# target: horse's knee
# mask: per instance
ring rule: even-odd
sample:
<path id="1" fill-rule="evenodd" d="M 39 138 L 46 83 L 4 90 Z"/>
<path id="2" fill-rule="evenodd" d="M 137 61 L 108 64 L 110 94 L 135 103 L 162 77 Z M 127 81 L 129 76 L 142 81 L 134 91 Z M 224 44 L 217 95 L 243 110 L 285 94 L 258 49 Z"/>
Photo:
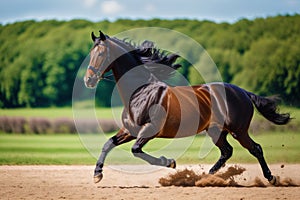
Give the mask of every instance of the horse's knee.
<path id="1" fill-rule="evenodd" d="M 102 152 L 108 152 L 117 145 L 114 144 L 114 139 L 112 138 L 110 138 L 104 145 L 102 148 Z"/>
<path id="2" fill-rule="evenodd" d="M 131 149 L 131 153 L 132 152 L 134 156 L 136 156 L 140 153 L 143 153 L 141 147 L 139 145 L 135 144 L 134 144 Z"/>

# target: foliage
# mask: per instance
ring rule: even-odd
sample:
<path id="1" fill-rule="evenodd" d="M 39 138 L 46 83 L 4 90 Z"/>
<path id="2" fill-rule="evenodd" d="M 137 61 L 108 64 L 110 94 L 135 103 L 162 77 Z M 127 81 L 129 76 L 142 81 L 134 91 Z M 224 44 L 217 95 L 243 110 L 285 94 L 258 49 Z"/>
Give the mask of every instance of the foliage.
<path id="1" fill-rule="evenodd" d="M 98 122 L 91 117 L 90 112 L 80 112 L 73 117 L 72 108 L 38 108 L 30 109 L 26 108 L 10 109 L 0 109 L 0 133 L 25 134 L 40 134 L 67 133 L 74 134 L 78 132 L 81 133 L 97 133 L 101 132 L 108 133 L 115 131 L 119 129 L 118 123 L 121 118 L 122 108 L 120 107 L 114 107 L 113 109 L 109 108 L 96 108 L 93 112 L 98 120 Z M 281 106 L 282 112 L 289 112 L 293 118 L 289 124 L 282 126 L 275 125 L 268 121 L 261 115 L 257 112 L 255 112 L 254 117 L 250 125 L 250 133 L 258 135 L 264 132 L 293 132 L 297 133 L 300 132 L 300 109 L 298 108 Z M 76 127 L 75 123 L 74 119 L 76 119 Z M 100 124 L 101 130 L 98 128 Z M 82 109 L 86 111 L 86 108 Z"/>
<path id="2" fill-rule="evenodd" d="M 0 134 L 0 165 L 27 164 L 27 165 L 34 164 L 94 164 L 97 160 L 84 147 L 82 141 L 78 135 L 18 135 Z M 261 144 L 264 151 L 264 155 L 268 163 L 300 163 L 299 153 L 300 143 L 299 144 L 300 135 L 296 133 L 284 132 L 273 132 L 254 136 L 253 139 L 257 142 Z M 218 148 L 214 146 L 211 152 L 204 158 L 200 159 L 199 154 L 201 147 L 206 137 L 199 136 L 194 138 L 192 143 L 180 142 L 177 148 L 173 148 L 169 151 L 165 151 L 163 155 L 167 157 L 172 157 L 175 155 L 181 155 L 177 160 L 179 164 L 187 164 L 196 163 L 194 164 L 215 163 L 220 155 Z M 112 150 L 108 156 L 106 164 L 137 164 L 135 163 L 145 164 L 142 160 L 134 158 L 131 152 L 132 142 L 123 145 Z M 257 163 L 257 160 L 232 137 L 228 136 L 229 143 L 233 146 L 234 152 L 228 163 Z M 167 146 L 173 141 L 182 139 L 169 140 L 167 139 L 154 139 L 145 146 L 145 151 L 157 156 L 162 156 L 154 154 L 157 150 Z M 106 141 L 97 133 L 92 135 L 84 135 L 86 140 L 95 143 L 95 155 L 98 156 L 99 152 Z M 106 135 L 107 141 L 112 135 L 112 134 Z M 181 151 L 185 148 L 185 152 Z"/>
<path id="3" fill-rule="evenodd" d="M 4 133 L 39 134 L 67 133 L 73 134 L 82 133 L 97 133 L 102 132 L 107 133 L 115 131 L 119 129 L 118 125 L 116 124 L 114 120 L 99 120 L 95 122 L 90 120 L 81 119 L 76 121 L 76 124 L 73 119 L 65 117 L 63 118 L 57 118 L 53 120 L 49 119 L 50 118 L 36 117 L 27 119 L 23 117 L 14 117 L 0 116 L 0 133 Z"/>
<path id="4" fill-rule="evenodd" d="M 184 20 L 162 20 L 158 19 L 146 20 L 130 20 L 124 19 L 113 22 L 103 21 L 95 23 L 83 20 L 61 21 L 52 20 L 39 22 L 31 21 L 19 22 L 0 26 L 0 107 L 6 108 L 17 107 L 31 107 L 64 106 L 72 104 L 72 91 L 77 72 L 81 64 L 89 52 L 92 42 L 89 35 L 91 31 L 101 30 L 110 35 L 134 28 L 141 27 L 149 27 L 153 26 L 167 28 L 181 32 L 196 40 L 204 47 L 215 62 L 224 81 L 236 84 L 261 95 L 280 94 L 287 105 L 300 106 L 300 37 L 300 15 L 280 16 L 251 20 L 243 19 L 233 24 L 223 23 L 218 24 L 210 21 Z M 98 87 L 98 92 L 102 95 L 96 95 L 96 104 L 102 106 L 109 106 L 111 102 L 110 97 L 114 87 L 113 83 L 105 82 Z M 194 68 L 190 66 L 183 58 L 182 61 L 184 68 L 179 71 L 188 78 L 191 84 L 203 83 L 203 78 L 196 73 Z M 207 62 L 199 55 L 194 55 L 190 55 L 204 67 Z M 176 38 L 168 38 L 174 41 L 174 45 L 179 46 L 185 44 L 176 43 Z M 215 80 L 211 78 L 204 78 L 204 80 Z"/>

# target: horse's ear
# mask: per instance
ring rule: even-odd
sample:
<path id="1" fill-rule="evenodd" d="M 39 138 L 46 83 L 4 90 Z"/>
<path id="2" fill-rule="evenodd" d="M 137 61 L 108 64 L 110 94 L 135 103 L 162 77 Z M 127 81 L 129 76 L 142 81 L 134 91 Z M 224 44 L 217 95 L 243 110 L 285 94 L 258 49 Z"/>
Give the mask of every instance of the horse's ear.
<path id="1" fill-rule="evenodd" d="M 97 37 L 94 35 L 94 32 L 92 32 L 91 35 L 93 41 L 94 43 Z"/>
<path id="2" fill-rule="evenodd" d="M 106 40 L 106 36 L 101 32 L 103 31 L 99 31 L 100 33 L 100 38 L 103 42 L 104 41 Z"/>

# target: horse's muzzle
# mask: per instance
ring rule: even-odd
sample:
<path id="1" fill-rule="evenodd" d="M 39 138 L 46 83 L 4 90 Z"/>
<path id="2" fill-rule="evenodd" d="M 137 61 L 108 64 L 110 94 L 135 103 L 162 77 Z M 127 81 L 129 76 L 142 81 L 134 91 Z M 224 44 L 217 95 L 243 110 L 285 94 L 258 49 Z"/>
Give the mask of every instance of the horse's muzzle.
<path id="1" fill-rule="evenodd" d="M 84 77 L 84 81 L 85 85 L 87 88 L 91 88 L 91 89 L 96 87 L 97 84 L 99 80 L 97 76 L 91 76 L 89 77 Z"/>

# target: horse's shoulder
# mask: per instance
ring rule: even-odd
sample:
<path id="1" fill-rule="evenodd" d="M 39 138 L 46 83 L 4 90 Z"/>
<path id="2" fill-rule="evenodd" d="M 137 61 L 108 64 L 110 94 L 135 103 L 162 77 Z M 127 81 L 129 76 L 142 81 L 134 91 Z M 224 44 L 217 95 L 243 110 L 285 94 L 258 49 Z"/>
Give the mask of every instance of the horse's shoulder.
<path id="1" fill-rule="evenodd" d="M 129 113 L 133 121 L 139 125 L 142 125 L 150 121 L 149 111 L 152 106 L 157 104 L 161 104 L 163 97 L 164 97 L 167 90 L 167 85 L 162 83 L 149 83 L 137 89 L 133 94 L 130 99 L 129 106 Z"/>

